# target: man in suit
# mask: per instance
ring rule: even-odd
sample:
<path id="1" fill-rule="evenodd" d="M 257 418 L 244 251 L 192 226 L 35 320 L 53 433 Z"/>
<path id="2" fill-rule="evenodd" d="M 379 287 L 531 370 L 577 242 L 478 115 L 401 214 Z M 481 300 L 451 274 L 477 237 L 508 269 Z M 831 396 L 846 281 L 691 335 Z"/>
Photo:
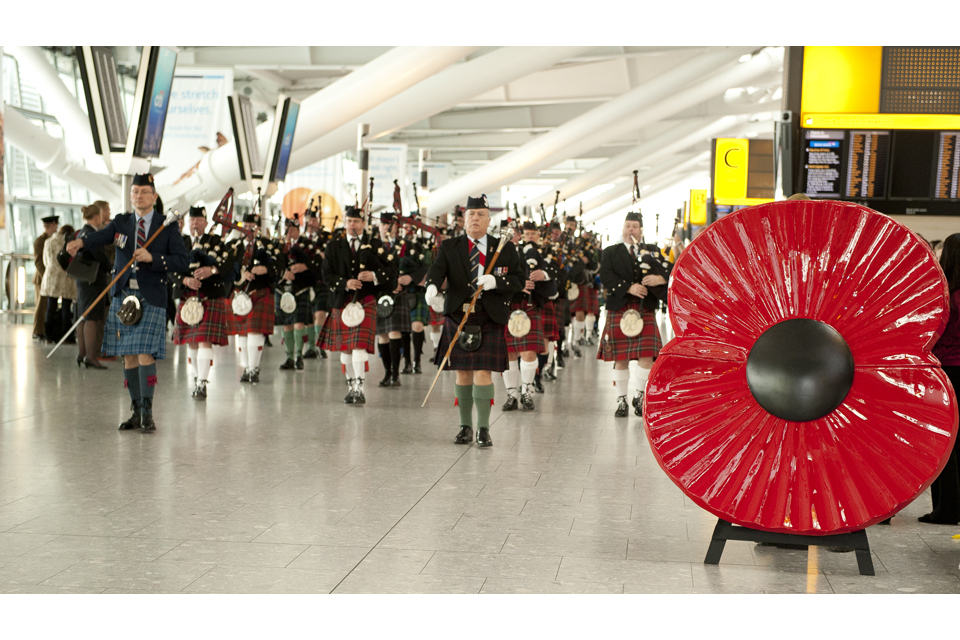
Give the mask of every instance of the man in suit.
<path id="1" fill-rule="evenodd" d="M 348 393 L 344 400 L 345 404 L 365 404 L 364 384 L 369 354 L 375 354 L 376 298 L 383 284 L 391 281 L 391 274 L 385 261 L 380 258 L 381 242 L 364 231 L 363 211 L 349 205 L 345 210 L 345 236 L 336 237 L 327 244 L 321 269 L 323 282 L 329 287 L 330 312 L 320 334 L 318 347 L 329 351 L 339 352 L 343 372 L 346 378 Z M 362 306 L 364 316 L 360 324 L 350 327 L 343 323 L 343 311 L 353 301 Z"/>
<path id="2" fill-rule="evenodd" d="M 317 282 L 320 266 L 319 251 L 311 240 L 301 236 L 300 226 L 301 214 L 295 214 L 293 218 L 285 220 L 286 228 L 280 266 L 277 271 L 280 275 L 275 296 L 275 313 L 276 323 L 282 326 L 283 340 L 287 358 L 280 366 L 280 370 L 303 370 L 304 366 L 302 354 L 305 338 L 308 334 L 307 325 L 313 321 L 310 297 Z M 288 293 L 294 297 L 295 305 L 292 311 L 286 313 L 282 307 L 282 299 Z"/>
<path id="3" fill-rule="evenodd" d="M 607 317 L 597 358 L 614 363 L 614 384 L 618 396 L 615 417 L 627 417 L 627 405 L 628 381 L 633 378 L 637 389 L 633 401 L 635 415 L 641 416 L 644 392 L 650 369 L 662 345 L 655 314 L 661 300 L 667 300 L 667 273 L 658 259 L 659 249 L 654 245 L 642 244 L 642 220 L 639 213 L 631 212 L 626 215 L 622 230 L 622 242 L 603 249 L 600 266 L 600 278 L 606 292 Z M 621 321 L 627 313 L 642 319 L 643 325 L 639 335 L 629 336 L 621 330 Z"/>
<path id="4" fill-rule="evenodd" d="M 167 292 L 168 272 L 183 272 L 189 267 L 189 256 L 177 226 L 165 225 L 162 211 L 154 207 L 158 199 L 152 174 L 135 174 L 131 188 L 131 203 L 136 212 L 117 215 L 104 229 L 68 243 L 67 250 L 73 256 L 82 248 L 92 249 L 104 246 L 116 240 L 117 247 L 114 268 L 117 273 L 133 258 L 133 267 L 122 274 L 111 290 L 113 298 L 108 316 L 103 349 L 106 355 L 124 356 L 124 384 L 130 395 L 134 412 L 131 418 L 120 424 L 120 431 L 141 428 L 148 433 L 156 430 L 152 409 L 157 376 L 156 360 L 165 358 Z M 139 305 L 143 315 L 137 324 L 125 325 L 116 316 L 125 302 L 129 305 Z M 149 247 L 144 248 L 146 241 L 159 231 Z"/>
<path id="5" fill-rule="evenodd" d="M 41 219 L 45 231 L 35 239 L 33 247 L 35 262 L 35 273 L 33 279 L 36 295 L 36 310 L 34 316 L 33 338 L 47 339 L 44 320 L 46 313 L 46 297 L 40 295 L 40 287 L 45 271 L 45 266 L 43 260 L 43 249 L 46 242 L 58 229 L 59 216 L 49 216 Z"/>
<path id="6" fill-rule="evenodd" d="M 444 301 L 445 324 L 435 361 L 439 366 L 476 291 L 483 290 L 460 338 L 451 351 L 446 367 L 456 372 L 455 396 L 460 416 L 460 430 L 454 441 L 458 444 L 470 444 L 473 440 L 473 406 L 477 409 L 477 445 L 482 448 L 492 446 L 489 430 L 489 416 L 495 395 L 490 372 L 508 370 L 508 360 L 505 329 L 510 317 L 510 301 L 524 286 L 517 250 L 511 242 L 504 245 L 492 272 L 486 265 L 492 265 L 499 240 L 486 232 L 491 218 L 486 196 L 468 199 L 465 215 L 465 234 L 444 241 L 426 277 L 426 301 L 431 304 L 437 299 L 439 287 L 447 280 L 447 291 Z"/>

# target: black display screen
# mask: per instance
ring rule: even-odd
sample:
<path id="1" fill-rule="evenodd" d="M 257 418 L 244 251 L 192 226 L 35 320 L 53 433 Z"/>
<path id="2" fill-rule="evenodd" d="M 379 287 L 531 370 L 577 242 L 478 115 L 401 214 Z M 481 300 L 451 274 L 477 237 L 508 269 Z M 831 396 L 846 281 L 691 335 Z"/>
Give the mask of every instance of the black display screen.
<path id="1" fill-rule="evenodd" d="M 846 171 L 845 196 L 849 198 L 866 199 L 882 198 L 886 196 L 887 167 L 890 154 L 890 133 L 886 131 L 850 131 L 849 136 L 848 155 Z"/>
<path id="2" fill-rule="evenodd" d="M 804 165 L 806 176 L 804 193 L 811 197 L 830 198 L 836 198 L 840 196 L 841 190 L 841 181 L 843 174 L 843 147 L 845 139 L 845 132 L 840 130 L 807 130 L 804 151 Z"/>
<path id="3" fill-rule="evenodd" d="M 941 199 L 958 199 L 958 179 L 960 175 L 960 132 L 952 131 L 950 132 L 939 132 L 937 143 L 937 150 L 935 170 L 936 170 L 934 186 L 934 198 Z"/>

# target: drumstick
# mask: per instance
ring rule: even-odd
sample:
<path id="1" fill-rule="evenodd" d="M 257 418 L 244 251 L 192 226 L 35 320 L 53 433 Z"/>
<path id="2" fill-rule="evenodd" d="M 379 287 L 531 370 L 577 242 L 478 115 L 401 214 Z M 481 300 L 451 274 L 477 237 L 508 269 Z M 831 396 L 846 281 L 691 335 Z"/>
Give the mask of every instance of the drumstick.
<path id="1" fill-rule="evenodd" d="M 442 372 L 445 366 L 448 361 L 453 348 L 470 314 L 473 310 L 477 300 L 483 289 L 478 287 L 471 300 L 470 304 L 453 337 L 436 375 L 421 406 L 424 407 Z M 491 273 L 498 258 L 503 248 L 511 239 L 514 231 L 508 227 L 505 233 L 501 235 L 497 250 L 486 269 L 485 275 Z"/>
<path id="2" fill-rule="evenodd" d="M 117 274 L 90 306 L 84 312 L 75 323 L 48 354 L 46 358 L 50 357 L 76 329 L 78 325 L 82 322 L 91 311 L 107 293 L 120 278 L 133 264 L 135 260 L 132 257 L 129 262 Z M 166 227 L 182 218 L 185 214 L 170 212 L 164 222 L 140 248 L 147 248 L 152 242 Z"/>

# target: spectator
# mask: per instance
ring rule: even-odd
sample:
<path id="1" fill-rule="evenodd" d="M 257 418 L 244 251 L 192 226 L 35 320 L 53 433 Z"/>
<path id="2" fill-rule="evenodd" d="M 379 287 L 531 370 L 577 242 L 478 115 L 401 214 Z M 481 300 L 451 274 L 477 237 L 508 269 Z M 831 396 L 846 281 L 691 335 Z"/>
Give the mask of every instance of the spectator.
<path id="1" fill-rule="evenodd" d="M 33 279 L 35 291 L 36 308 L 34 314 L 33 338 L 49 341 L 45 333 L 46 299 L 40 294 L 40 288 L 44 273 L 43 252 L 46 241 L 56 233 L 58 227 L 59 217 L 54 215 L 42 218 L 44 232 L 34 240 L 35 273 Z"/>
<path id="2" fill-rule="evenodd" d="M 88 368 L 107 369 L 98 360 L 102 339 L 102 334 L 107 306 L 107 296 L 103 296 L 97 304 L 91 308 L 77 329 L 78 354 L 77 359 L 78 366 L 84 365 Z M 78 297 L 77 314 L 83 314 L 104 290 L 109 282 L 109 276 L 112 266 L 103 247 L 86 251 L 74 259 L 83 259 L 97 263 L 97 274 L 95 282 L 76 281 Z M 101 228 L 104 210 L 101 204 L 108 206 L 105 202 L 99 201 L 81 209 L 85 224 L 77 237 L 83 238 Z"/>
<path id="3" fill-rule="evenodd" d="M 946 328 L 933 348 L 933 353 L 939 360 L 955 391 L 960 393 L 960 233 L 949 235 L 944 241 L 940 264 L 947 278 L 950 295 L 949 318 Z M 958 465 L 958 438 L 946 466 L 931 486 L 931 492 L 933 511 L 918 518 L 919 522 L 939 524 L 957 525 L 960 521 L 960 465 Z"/>
<path id="4" fill-rule="evenodd" d="M 44 244 L 43 255 L 44 272 L 40 287 L 40 294 L 46 298 L 45 333 L 48 341 L 59 341 L 72 324 L 72 301 L 77 298 L 76 283 L 59 264 L 57 256 L 67 241 L 73 237 L 74 231 L 72 226 L 64 225 Z"/>

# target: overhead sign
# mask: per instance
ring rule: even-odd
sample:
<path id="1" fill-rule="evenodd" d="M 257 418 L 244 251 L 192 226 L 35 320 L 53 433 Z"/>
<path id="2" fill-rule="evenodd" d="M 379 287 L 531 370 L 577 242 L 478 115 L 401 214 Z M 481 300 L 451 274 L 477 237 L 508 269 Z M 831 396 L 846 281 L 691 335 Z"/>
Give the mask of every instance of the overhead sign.
<path id="1" fill-rule="evenodd" d="M 695 189 L 690 191 L 690 221 L 693 226 L 703 226 L 707 224 L 707 205 L 708 191 L 704 189 Z"/>
<path id="2" fill-rule="evenodd" d="M 749 139 L 733 138 L 720 138 L 715 140 L 713 187 L 714 204 L 719 205 L 743 205 L 750 206 L 770 202 L 774 198 L 750 197 L 751 194 L 773 192 L 764 186 L 754 184 L 752 190 L 750 184 L 750 143 Z M 772 181 L 772 168 L 763 167 L 761 163 L 754 172 L 759 181 L 761 175 L 765 175 Z M 757 141 L 763 145 L 769 145 L 769 141 Z"/>

